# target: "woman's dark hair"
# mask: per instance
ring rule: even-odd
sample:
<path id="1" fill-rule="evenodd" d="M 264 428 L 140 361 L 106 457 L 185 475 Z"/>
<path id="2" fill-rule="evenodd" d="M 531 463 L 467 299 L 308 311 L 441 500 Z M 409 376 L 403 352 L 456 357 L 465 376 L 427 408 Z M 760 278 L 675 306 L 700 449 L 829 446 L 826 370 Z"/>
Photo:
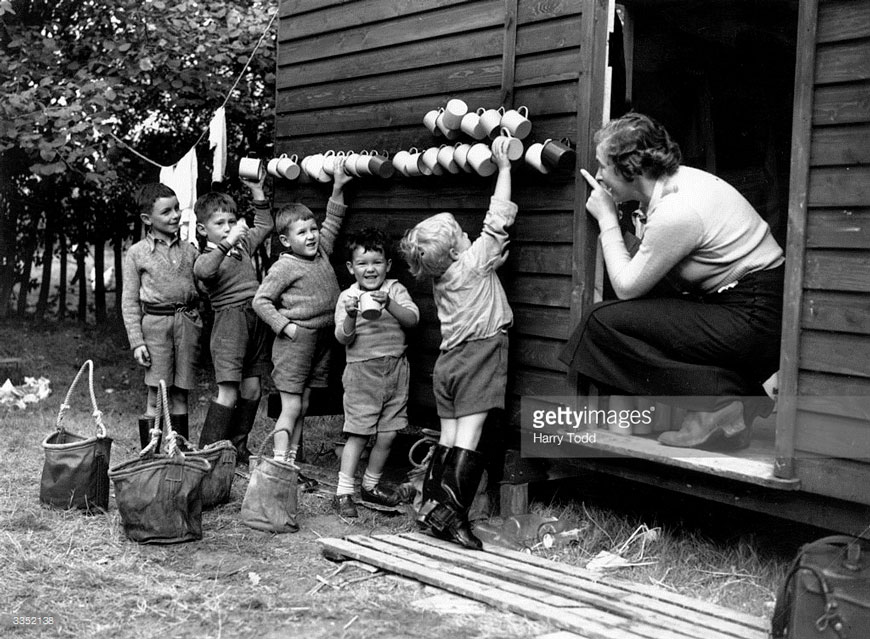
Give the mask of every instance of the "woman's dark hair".
<path id="1" fill-rule="evenodd" d="M 675 173 L 681 163 L 681 152 L 678 144 L 672 140 L 670 136 L 662 125 L 648 116 L 632 112 L 609 122 L 596 133 L 594 139 L 597 146 L 601 145 L 605 154 L 614 165 L 617 171 L 627 180 L 633 180 L 635 176 L 643 175 L 655 179 Z"/>

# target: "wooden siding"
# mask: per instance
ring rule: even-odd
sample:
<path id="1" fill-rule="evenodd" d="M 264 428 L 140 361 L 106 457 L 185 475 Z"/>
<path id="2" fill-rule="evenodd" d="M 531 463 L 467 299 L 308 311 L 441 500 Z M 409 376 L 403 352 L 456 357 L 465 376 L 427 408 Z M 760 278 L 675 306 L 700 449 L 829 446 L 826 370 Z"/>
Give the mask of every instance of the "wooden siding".
<path id="1" fill-rule="evenodd" d="M 778 423 L 779 453 L 789 454 L 782 442 L 790 443 L 794 459 L 814 458 L 815 469 L 821 464 L 836 475 L 836 460 L 852 459 L 861 464 L 870 464 L 870 4 L 862 0 L 823 0 L 818 3 L 817 23 L 800 25 L 807 34 L 814 30 L 815 51 L 808 56 L 799 54 L 795 119 L 808 118 L 807 130 L 795 129 L 790 213 L 789 268 L 793 271 L 786 288 L 786 311 L 782 369 L 783 412 Z M 815 474 L 806 473 L 807 490 L 870 504 L 870 496 L 864 491 L 858 495 L 846 485 L 826 484 Z M 796 463 L 798 477 L 809 464 Z M 809 89 L 803 97 L 799 89 L 803 81 Z"/>
<path id="2" fill-rule="evenodd" d="M 599 8 L 590 0 L 356 0 L 286 0 L 280 5 L 276 113 L 276 152 L 302 156 L 328 150 L 386 149 L 390 154 L 414 146 L 423 148 L 444 143 L 423 127 L 422 115 L 453 97 L 464 99 L 470 108 L 527 105 L 534 126 L 526 143 L 567 136 L 582 147 L 588 144 L 588 117 L 578 115 L 588 109 L 589 86 L 583 72 L 593 61 L 582 37 L 598 28 L 584 12 L 584 6 Z M 499 272 L 515 313 L 511 352 L 513 395 L 568 392 L 563 366 L 555 358 L 570 329 L 572 292 L 577 288 L 574 247 L 577 218 L 586 226 L 585 212 L 575 204 L 585 201 L 585 187 L 572 170 L 544 176 L 517 162 L 513 174 L 513 192 L 520 217 L 511 233 L 510 258 Z M 452 176 L 356 180 L 348 194 L 349 211 L 345 231 L 372 225 L 383 229 L 394 239 L 429 215 L 449 209 L 473 238 L 479 232 L 495 179 L 464 175 Z M 394 256 L 391 275 L 406 283 L 421 308 L 422 322 L 411 338 L 412 392 L 417 408 L 432 409 L 431 374 L 440 338 L 429 286 L 413 283 L 400 256 Z M 276 194 L 276 202 L 301 201 L 320 213 L 332 187 L 305 181 L 282 184 Z M 351 282 L 343 267 L 344 255 L 334 257 L 342 288 Z"/>

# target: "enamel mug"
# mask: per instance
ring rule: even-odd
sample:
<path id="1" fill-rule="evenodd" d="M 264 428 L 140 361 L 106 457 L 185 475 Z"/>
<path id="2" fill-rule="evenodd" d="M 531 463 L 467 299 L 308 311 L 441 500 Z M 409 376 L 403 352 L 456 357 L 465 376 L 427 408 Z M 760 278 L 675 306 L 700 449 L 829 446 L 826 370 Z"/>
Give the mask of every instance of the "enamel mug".
<path id="1" fill-rule="evenodd" d="M 443 111 L 442 121 L 447 128 L 452 130 L 456 130 L 460 129 L 462 118 L 467 114 L 468 110 L 467 104 L 462 99 L 450 99 L 447 103 Z"/>
<path id="2" fill-rule="evenodd" d="M 507 110 L 502 117 L 501 123 L 501 127 L 505 128 L 515 137 L 521 140 L 528 136 L 531 131 L 532 124 L 528 117 L 529 112 L 527 106 L 521 106 L 516 109 Z"/>
<path id="3" fill-rule="evenodd" d="M 524 148 L 520 139 L 511 135 L 510 131 L 506 127 L 501 129 L 501 134 L 493 140 L 493 145 L 496 140 L 503 139 L 507 140 L 507 156 L 511 161 L 515 161 L 523 157 Z"/>
<path id="4" fill-rule="evenodd" d="M 379 318 L 382 312 L 382 307 L 381 303 L 375 300 L 372 296 L 370 292 L 366 291 L 359 296 L 359 311 L 362 317 L 367 320 L 371 320 Z"/>
<path id="5" fill-rule="evenodd" d="M 422 155 L 422 161 L 428 171 L 427 174 L 436 175 L 442 175 L 445 171 L 438 161 L 439 147 L 433 147 L 426 148 Z"/>
<path id="6" fill-rule="evenodd" d="M 482 176 L 489 176 L 496 172 L 497 166 L 493 161 L 490 147 L 486 144 L 482 143 L 476 143 L 468 150 L 467 160 L 470 167 L 478 174 Z"/>
<path id="7" fill-rule="evenodd" d="M 240 160 L 239 165 L 238 174 L 241 179 L 258 182 L 265 176 L 266 170 L 265 162 L 258 158 L 245 157 Z"/>
<path id="8" fill-rule="evenodd" d="M 444 170 L 452 174 L 456 174 L 460 172 L 460 169 L 455 160 L 454 155 L 455 148 L 453 146 L 445 145 L 441 145 L 439 148 L 437 158 L 439 164 Z"/>
<path id="9" fill-rule="evenodd" d="M 501 120 L 504 113 L 504 108 L 499 106 L 499 109 L 489 109 L 484 111 L 480 116 L 480 129 L 484 137 L 493 138 L 498 135 L 500 128 Z"/>
<path id="10" fill-rule="evenodd" d="M 411 147 L 408 152 L 409 154 L 404 164 L 403 174 L 410 177 L 414 177 L 431 174 L 426 172 L 425 166 L 422 162 L 422 153 L 415 147 Z"/>
<path id="11" fill-rule="evenodd" d="M 525 159 L 526 163 L 543 174 L 549 173 L 549 169 L 543 162 L 542 156 L 543 144 L 541 143 L 533 143 L 528 148 L 525 154 Z"/>
<path id="12" fill-rule="evenodd" d="M 438 130 L 449 140 L 457 140 L 461 135 L 461 131 L 458 127 L 454 128 L 449 127 L 445 119 L 445 111 L 441 111 L 436 119 L 436 125 Z"/>
<path id="13" fill-rule="evenodd" d="M 485 136 L 480 123 L 480 118 L 485 109 L 480 108 L 475 112 L 470 112 L 463 116 L 460 127 L 463 133 L 476 140 L 482 140 Z"/>
<path id="14" fill-rule="evenodd" d="M 436 123 L 437 119 L 443 110 L 443 107 L 438 109 L 432 109 L 425 114 L 423 118 L 423 125 L 434 135 L 439 135 L 441 132 Z"/>
<path id="15" fill-rule="evenodd" d="M 395 168 L 390 160 L 386 151 L 381 153 L 373 152 L 369 158 L 369 173 L 374 176 L 386 179 L 392 177 L 395 172 Z"/>
<path id="16" fill-rule="evenodd" d="M 298 157 L 295 153 L 287 158 L 286 154 L 279 157 L 276 168 L 280 175 L 289 180 L 295 180 L 300 176 L 301 168 L 298 163 Z"/>
<path id="17" fill-rule="evenodd" d="M 543 162 L 550 168 L 563 169 L 569 169 L 574 166 L 576 158 L 576 154 L 570 145 L 570 139 L 564 138 L 560 141 L 552 140 L 548 140 L 543 144 L 542 155 Z"/>
<path id="18" fill-rule="evenodd" d="M 454 160 L 459 169 L 465 172 L 469 173 L 473 172 L 473 168 L 468 164 L 468 154 L 472 145 L 467 143 L 457 143 L 454 147 Z"/>

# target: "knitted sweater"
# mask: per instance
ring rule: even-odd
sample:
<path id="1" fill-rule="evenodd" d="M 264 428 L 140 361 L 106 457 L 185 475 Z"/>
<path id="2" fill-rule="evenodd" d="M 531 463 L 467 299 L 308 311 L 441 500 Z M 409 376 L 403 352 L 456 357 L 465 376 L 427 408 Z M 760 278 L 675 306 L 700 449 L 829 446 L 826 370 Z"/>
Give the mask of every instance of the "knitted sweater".
<path id="1" fill-rule="evenodd" d="M 346 362 L 356 362 L 388 356 L 400 356 L 406 351 L 406 338 L 404 330 L 393 315 L 385 309 L 377 319 L 367 320 L 361 314 L 357 315 L 355 331 L 350 335 L 345 334 L 343 326 L 347 313 L 344 301 L 350 296 L 358 297 L 362 292 L 357 283 L 355 283 L 340 294 L 335 309 L 335 335 L 338 342 L 346 345 Z M 379 290 L 387 291 L 392 304 L 397 304 L 412 311 L 419 318 L 419 309 L 411 298 L 407 288 L 395 279 L 389 279 L 384 282 Z"/>
<path id="2" fill-rule="evenodd" d="M 214 247 L 207 247 L 194 263 L 194 273 L 208 297 L 215 312 L 253 299 L 259 284 L 251 256 L 273 230 L 274 226 L 269 203 L 264 201 L 254 201 L 253 206 L 255 211 L 254 226 L 249 232 L 246 238 L 235 245 L 236 251 L 231 252 L 231 247 L 225 240 Z"/>
<path id="3" fill-rule="evenodd" d="M 272 329 L 276 334 L 281 334 L 286 326 L 291 323 L 308 328 L 321 328 L 332 324 L 335 305 L 340 291 L 335 273 L 329 259 L 347 207 L 330 198 L 326 210 L 326 217 L 321 227 L 318 252 L 313 259 L 305 259 L 290 253 L 282 253 L 278 260 L 274 263 L 258 288 L 253 301 L 253 309 Z"/>
<path id="4" fill-rule="evenodd" d="M 679 289 L 700 293 L 711 293 L 736 282 L 747 274 L 776 267 L 784 262 L 782 250 L 772 235 L 768 225 L 736 189 L 716 176 L 695 168 L 680 167 L 674 175 L 659 178 L 647 209 L 647 220 L 642 241 L 634 257 L 630 256 L 618 227 L 611 227 L 601 233 L 602 248 L 610 280 L 618 298 L 631 299 L 645 294 L 665 276 Z"/>
<path id="5" fill-rule="evenodd" d="M 170 243 L 156 238 L 149 232 L 146 237 L 131 246 L 126 254 L 123 271 L 122 314 L 131 348 L 135 349 L 144 344 L 142 330 L 143 304 L 164 305 L 197 304 L 198 294 L 194 281 L 193 266 L 198 254 L 196 247 L 176 236 Z"/>

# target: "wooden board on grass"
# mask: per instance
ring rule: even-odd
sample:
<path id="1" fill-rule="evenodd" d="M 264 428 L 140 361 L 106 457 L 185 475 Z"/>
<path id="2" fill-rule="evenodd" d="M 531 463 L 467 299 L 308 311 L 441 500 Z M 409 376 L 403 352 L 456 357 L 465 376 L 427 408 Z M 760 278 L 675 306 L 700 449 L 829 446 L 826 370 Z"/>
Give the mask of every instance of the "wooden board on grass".
<path id="1" fill-rule="evenodd" d="M 761 639 L 767 636 L 766 620 L 658 588 L 616 579 L 542 558 L 485 544 L 483 552 L 468 550 L 453 544 L 415 533 L 398 535 L 354 536 L 343 539 L 328 538 L 319 540 L 328 556 L 355 559 L 490 605 L 497 608 L 547 622 L 560 629 L 593 639 L 638 639 L 652 637 L 659 639 Z"/>

